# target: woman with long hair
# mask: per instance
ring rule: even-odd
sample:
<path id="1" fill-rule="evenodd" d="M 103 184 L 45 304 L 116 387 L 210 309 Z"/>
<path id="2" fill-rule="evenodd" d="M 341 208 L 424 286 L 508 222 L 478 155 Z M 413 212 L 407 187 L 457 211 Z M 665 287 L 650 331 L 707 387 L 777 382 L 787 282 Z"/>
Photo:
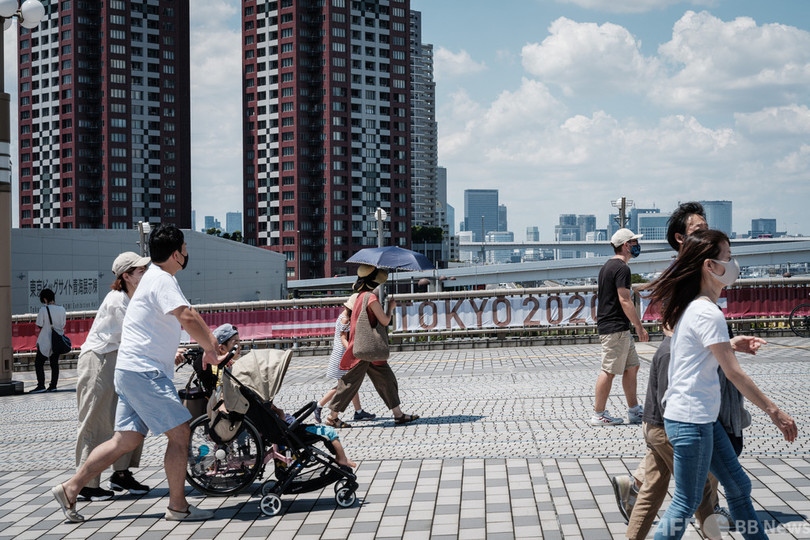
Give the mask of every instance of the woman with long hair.
<path id="1" fill-rule="evenodd" d="M 751 482 L 740 465 L 736 453 L 718 418 L 721 397 L 718 364 L 728 379 L 754 404 L 767 413 L 787 441 L 793 442 L 797 434 L 796 422 L 767 398 L 740 366 L 732 349 L 724 316 L 716 305 L 723 288 L 732 285 L 739 275 L 739 265 L 732 259 L 728 237 L 721 231 L 703 230 L 686 237 L 677 260 L 651 285 L 653 302 L 658 302 L 662 307 L 663 326 L 674 329 L 671 344 L 671 358 L 668 370 L 669 386 L 664 396 L 665 410 L 663 415 L 666 433 L 674 449 L 675 490 L 671 504 L 660 522 L 655 534 L 656 539 L 681 538 L 701 500 L 704 484 L 710 470 L 723 485 L 730 511 L 738 531 L 746 538 L 767 538 L 751 501 Z"/>

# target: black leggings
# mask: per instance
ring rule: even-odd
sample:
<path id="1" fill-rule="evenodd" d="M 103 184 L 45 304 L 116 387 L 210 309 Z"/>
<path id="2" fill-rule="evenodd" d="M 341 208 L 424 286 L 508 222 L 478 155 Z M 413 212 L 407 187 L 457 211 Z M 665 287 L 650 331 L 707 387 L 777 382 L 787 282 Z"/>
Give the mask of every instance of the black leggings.
<path id="1" fill-rule="evenodd" d="M 37 349 L 35 361 L 35 368 L 37 379 L 37 388 L 45 388 L 45 375 L 44 366 L 46 361 L 50 361 L 51 377 L 50 388 L 56 388 L 57 386 L 59 375 L 59 354 L 52 354 L 49 358 L 45 356 Z"/>

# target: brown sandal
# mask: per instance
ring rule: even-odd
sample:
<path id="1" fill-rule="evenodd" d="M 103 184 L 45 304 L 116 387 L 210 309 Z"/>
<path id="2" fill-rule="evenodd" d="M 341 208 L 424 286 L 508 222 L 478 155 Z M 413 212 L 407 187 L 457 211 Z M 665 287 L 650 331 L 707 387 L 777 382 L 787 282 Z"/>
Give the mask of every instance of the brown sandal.
<path id="1" fill-rule="evenodd" d="M 413 415 L 403 414 L 403 415 L 394 419 L 396 425 L 400 425 L 415 421 L 421 417 L 418 415 Z"/>
<path id="2" fill-rule="evenodd" d="M 327 418 L 324 423 L 328 426 L 335 428 L 351 428 L 352 426 L 338 418 L 335 419 Z"/>

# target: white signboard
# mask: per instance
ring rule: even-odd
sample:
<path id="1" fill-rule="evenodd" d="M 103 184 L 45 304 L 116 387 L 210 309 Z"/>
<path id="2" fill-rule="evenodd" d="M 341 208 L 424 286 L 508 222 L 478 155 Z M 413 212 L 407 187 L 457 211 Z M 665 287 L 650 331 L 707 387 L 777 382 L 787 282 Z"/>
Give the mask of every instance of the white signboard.
<path id="1" fill-rule="evenodd" d="M 99 292 L 99 280 L 98 273 L 94 271 L 28 271 L 28 304 L 30 313 L 37 313 L 42 305 L 39 299 L 40 290 L 48 288 L 54 292 L 57 304 L 62 306 L 68 311 L 96 310 L 100 303 Z"/>
<path id="2" fill-rule="evenodd" d="M 482 298 L 448 299 L 427 300 L 398 303 L 395 320 L 395 331 L 446 330 L 519 327 L 544 327 L 580 324 L 595 324 L 596 317 L 597 297 L 596 293 L 573 293 L 575 294 L 502 296 Z"/>

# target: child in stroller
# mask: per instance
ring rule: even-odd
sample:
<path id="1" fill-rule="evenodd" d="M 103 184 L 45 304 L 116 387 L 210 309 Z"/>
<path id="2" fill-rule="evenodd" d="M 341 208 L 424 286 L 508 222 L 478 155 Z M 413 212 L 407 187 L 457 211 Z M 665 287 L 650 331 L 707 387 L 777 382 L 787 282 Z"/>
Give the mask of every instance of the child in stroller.
<path id="1" fill-rule="evenodd" d="M 231 495 L 252 484 L 256 477 L 262 478 L 267 462 L 273 461 L 276 479 L 263 482 L 261 508 L 266 515 L 277 515 L 281 510 L 281 495 L 319 490 L 334 483 L 336 503 L 343 507 L 351 506 L 356 499 L 357 482 L 352 470 L 354 463 L 348 459 L 335 433 L 327 433 L 318 426 L 304 424 L 305 419 L 315 410 L 316 403 L 312 401 L 291 415 L 286 415 L 273 403 L 291 359 L 291 351 L 263 349 L 252 351 L 228 367 L 221 367 L 217 376 L 210 368 L 203 370 L 201 361 L 193 351 L 186 354 L 187 362 L 193 365 L 197 384 L 203 393 L 213 397 L 209 401 L 210 415 L 203 415 L 193 421 L 187 475 L 190 484 L 204 493 L 214 495 Z M 222 351 L 233 351 L 233 360 L 239 357 L 238 333 L 233 325 L 224 325 L 215 331 Z M 284 420 L 285 416 L 292 420 L 289 424 Z M 325 447 L 326 453 L 318 445 Z"/>

